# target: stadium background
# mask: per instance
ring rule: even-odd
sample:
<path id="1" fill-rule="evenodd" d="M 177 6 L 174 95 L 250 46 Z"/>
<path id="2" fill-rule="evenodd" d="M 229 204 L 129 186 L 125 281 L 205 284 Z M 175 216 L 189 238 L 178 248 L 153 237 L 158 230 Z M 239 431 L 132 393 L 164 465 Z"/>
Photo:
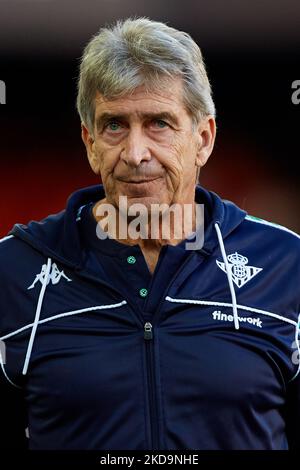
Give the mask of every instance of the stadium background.
<path id="1" fill-rule="evenodd" d="M 298 0 L 274 1 L 191 1 L 172 2 L 131 0 L 86 0 L 81 2 L 64 0 L 0 0 L 0 79 L 6 82 L 6 104 L 0 106 L 0 160 L 1 164 L 0 207 L 0 236 L 4 236 L 14 223 L 38 219 L 62 209 L 69 194 L 78 188 L 99 182 L 89 167 L 80 135 L 80 122 L 75 110 L 76 82 L 79 58 L 85 44 L 99 27 L 116 19 L 136 15 L 167 22 L 171 26 L 189 32 L 202 49 L 213 89 L 217 112 L 218 135 L 214 152 L 199 178 L 202 185 L 235 202 L 251 214 L 285 225 L 295 231 L 300 231 L 299 147 L 300 107 L 292 103 L 292 82 L 300 78 L 300 4 Z"/>

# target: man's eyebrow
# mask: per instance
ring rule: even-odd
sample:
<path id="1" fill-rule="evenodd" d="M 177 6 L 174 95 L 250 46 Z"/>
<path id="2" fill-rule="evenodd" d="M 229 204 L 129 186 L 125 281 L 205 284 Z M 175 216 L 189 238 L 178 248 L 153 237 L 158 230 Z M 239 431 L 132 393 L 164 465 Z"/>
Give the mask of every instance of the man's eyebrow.
<path id="1" fill-rule="evenodd" d="M 139 112 L 137 115 L 143 119 L 151 120 L 156 119 L 166 120 L 169 121 L 178 127 L 179 124 L 177 116 L 171 112 L 165 111 L 163 112 Z M 105 112 L 101 114 L 96 118 L 96 127 L 98 130 L 101 129 L 102 125 L 107 122 L 111 120 L 116 120 L 116 121 L 120 120 L 120 121 L 129 119 L 129 113 L 119 113 L 117 114 L 113 113 Z"/>

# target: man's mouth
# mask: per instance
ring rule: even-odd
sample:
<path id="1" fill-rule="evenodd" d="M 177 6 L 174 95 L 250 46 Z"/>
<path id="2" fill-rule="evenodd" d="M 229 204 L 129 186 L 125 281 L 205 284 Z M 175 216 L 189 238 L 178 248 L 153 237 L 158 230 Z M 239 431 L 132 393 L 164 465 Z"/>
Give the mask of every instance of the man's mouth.
<path id="1" fill-rule="evenodd" d="M 160 178 L 161 177 L 152 177 L 154 178 L 150 178 L 144 179 L 146 178 L 140 179 L 127 179 L 129 180 L 119 179 L 119 180 L 124 183 L 129 184 L 138 184 L 136 185 L 142 184 L 149 183 L 154 181 Z"/>

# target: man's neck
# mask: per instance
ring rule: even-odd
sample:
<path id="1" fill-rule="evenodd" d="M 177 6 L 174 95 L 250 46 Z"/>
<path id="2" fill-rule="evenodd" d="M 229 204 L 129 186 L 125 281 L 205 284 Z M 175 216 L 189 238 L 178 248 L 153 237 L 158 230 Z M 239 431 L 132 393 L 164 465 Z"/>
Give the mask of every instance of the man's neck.
<path id="1" fill-rule="evenodd" d="M 163 245 L 171 245 L 175 246 L 184 240 L 190 235 L 196 231 L 196 218 L 195 205 L 194 201 L 190 204 L 189 213 L 185 212 L 187 204 L 177 204 L 178 209 L 182 216 L 178 219 L 171 211 L 169 215 L 166 212 L 162 215 L 156 217 L 140 218 L 140 223 L 133 223 L 137 218 L 129 217 L 120 213 L 117 207 L 115 213 L 107 215 L 99 215 L 100 205 L 107 204 L 106 199 L 103 199 L 95 204 L 93 208 L 93 215 L 96 221 L 100 226 L 101 230 L 107 233 L 108 237 L 116 240 L 121 243 L 132 245 L 138 244 L 142 250 L 159 252 Z"/>
<path id="2" fill-rule="evenodd" d="M 165 214 L 160 217 L 144 219 L 141 223 L 139 233 L 135 229 L 134 237 L 131 229 L 132 217 L 128 220 L 127 215 L 120 214 L 118 207 L 113 214 L 100 215 L 103 204 L 107 204 L 106 198 L 96 203 L 93 209 L 93 215 L 102 230 L 111 238 L 130 246 L 138 244 L 145 258 L 149 271 L 153 273 L 157 264 L 161 248 L 165 245 L 176 245 L 187 238 L 192 233 L 196 231 L 196 214 L 194 200 L 190 205 L 188 214 L 183 212 L 188 205 L 184 204 L 178 204 L 178 210 L 181 211 L 182 216 L 179 222 L 171 211 L 169 216 Z M 134 224 L 134 229 L 140 224 Z"/>

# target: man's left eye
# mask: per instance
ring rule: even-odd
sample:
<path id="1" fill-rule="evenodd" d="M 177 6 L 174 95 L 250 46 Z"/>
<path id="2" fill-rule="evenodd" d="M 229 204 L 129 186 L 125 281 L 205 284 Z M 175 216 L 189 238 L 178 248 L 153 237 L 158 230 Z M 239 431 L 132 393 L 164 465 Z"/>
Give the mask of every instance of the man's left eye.
<path id="1" fill-rule="evenodd" d="M 162 129 L 168 126 L 168 125 L 164 120 L 158 119 L 153 121 L 156 126 L 157 127 Z"/>

